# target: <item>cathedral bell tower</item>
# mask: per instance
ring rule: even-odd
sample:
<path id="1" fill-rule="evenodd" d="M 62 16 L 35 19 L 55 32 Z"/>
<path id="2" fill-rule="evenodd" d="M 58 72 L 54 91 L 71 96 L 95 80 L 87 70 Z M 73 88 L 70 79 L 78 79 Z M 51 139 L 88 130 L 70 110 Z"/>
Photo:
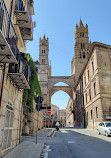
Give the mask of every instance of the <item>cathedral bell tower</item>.
<path id="1" fill-rule="evenodd" d="M 51 74 L 51 66 L 49 66 L 49 61 L 48 57 L 49 53 L 49 46 L 48 37 L 46 40 L 45 36 L 45 34 L 42 40 L 40 37 L 39 44 L 39 63 L 40 63 L 38 71 L 38 79 L 40 83 L 42 91 L 44 101 L 43 102 L 43 106 L 47 106 L 47 101 L 48 85 L 48 76 L 52 75 Z"/>
<path id="2" fill-rule="evenodd" d="M 74 54 L 74 58 L 72 60 L 71 67 L 72 71 L 72 75 L 75 75 L 75 81 L 77 82 L 79 76 L 87 60 L 88 55 L 89 51 L 89 42 L 88 31 L 88 27 L 87 23 L 86 26 L 84 26 L 81 20 L 81 18 L 78 26 L 76 23 L 75 35 L 75 39 Z"/>

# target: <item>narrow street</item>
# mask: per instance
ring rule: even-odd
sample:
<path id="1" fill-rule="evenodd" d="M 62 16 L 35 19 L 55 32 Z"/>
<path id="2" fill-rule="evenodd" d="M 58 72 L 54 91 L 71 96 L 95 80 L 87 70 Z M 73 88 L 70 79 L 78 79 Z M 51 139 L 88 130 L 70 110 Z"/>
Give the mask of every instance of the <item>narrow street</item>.
<path id="1" fill-rule="evenodd" d="M 98 135 L 96 130 L 87 129 L 75 128 L 62 128 L 58 131 L 55 131 L 53 135 L 48 137 L 48 133 L 52 133 L 50 132 L 55 129 L 49 129 L 44 128 L 38 132 L 38 135 L 37 144 L 34 142 L 36 142 L 36 138 L 35 135 L 31 136 L 23 136 L 23 142 L 16 147 L 14 149 L 4 156 L 4 158 L 50 158 L 110 158 L 111 156 L 111 137 L 107 137 L 102 135 Z M 40 156 L 41 153 L 41 157 Z"/>
<path id="2" fill-rule="evenodd" d="M 65 129 L 60 129 L 60 131 L 56 131 L 53 137 L 45 140 L 47 145 L 46 146 L 44 150 L 44 152 L 42 156 L 44 158 L 110 158 L 111 156 L 111 142 L 108 142 L 104 140 L 90 136 L 87 136 L 73 131 L 73 129 L 71 130 L 67 128 L 66 129 L 64 128 Z M 111 139 L 111 137 L 108 138 Z M 104 137 L 106 136 L 101 136 Z"/>

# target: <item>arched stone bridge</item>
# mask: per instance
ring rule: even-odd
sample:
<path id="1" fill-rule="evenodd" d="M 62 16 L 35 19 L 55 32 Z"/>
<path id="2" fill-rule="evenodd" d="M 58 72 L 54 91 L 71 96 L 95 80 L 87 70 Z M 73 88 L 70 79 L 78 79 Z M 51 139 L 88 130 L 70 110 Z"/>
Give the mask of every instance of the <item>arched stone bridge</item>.
<path id="1" fill-rule="evenodd" d="M 56 92 L 60 90 L 64 91 L 65 92 L 73 99 L 72 96 L 73 98 L 73 92 L 75 88 L 75 81 L 74 76 L 49 76 L 48 79 L 48 99 L 47 97 L 48 101 L 47 99 L 48 105 L 51 105 L 51 96 Z M 69 86 L 53 86 L 58 83 L 61 82 L 68 84 L 67 85 Z"/>

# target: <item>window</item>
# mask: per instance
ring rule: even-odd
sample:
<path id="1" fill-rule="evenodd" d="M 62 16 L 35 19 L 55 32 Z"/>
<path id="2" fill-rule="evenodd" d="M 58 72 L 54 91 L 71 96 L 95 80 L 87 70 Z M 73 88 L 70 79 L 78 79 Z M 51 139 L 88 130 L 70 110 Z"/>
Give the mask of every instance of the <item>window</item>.
<path id="1" fill-rule="evenodd" d="M 96 118 L 98 118 L 98 108 L 96 106 Z"/>
<path id="2" fill-rule="evenodd" d="M 84 105 L 84 95 L 83 97 L 83 107 Z"/>
<path id="3" fill-rule="evenodd" d="M 80 33 L 80 37 L 84 37 L 84 33 Z"/>
<path id="4" fill-rule="evenodd" d="M 83 42 L 83 49 L 85 49 L 85 44 Z"/>
<path id="5" fill-rule="evenodd" d="M 88 119 L 88 111 L 87 113 L 87 121 Z"/>
<path id="6" fill-rule="evenodd" d="M 92 119 L 92 109 L 91 111 L 91 121 Z"/>
<path id="7" fill-rule="evenodd" d="M 92 61 L 92 71 L 94 74 L 94 63 Z"/>
<path id="8" fill-rule="evenodd" d="M 44 49 L 44 53 L 45 55 L 45 51 Z"/>
<path id="9" fill-rule="evenodd" d="M 88 76 L 88 81 L 89 79 L 89 69 L 87 72 Z"/>
<path id="10" fill-rule="evenodd" d="M 109 111 L 111 114 L 111 107 L 109 107 Z"/>
<path id="11" fill-rule="evenodd" d="M 81 49 L 83 49 L 82 44 L 81 42 Z"/>
<path id="12" fill-rule="evenodd" d="M 83 43 L 81 43 L 81 49 L 85 49 L 85 44 Z"/>
<path id="13" fill-rule="evenodd" d="M 86 87 L 86 77 L 84 77 L 84 83 Z"/>
<path id="14" fill-rule="evenodd" d="M 80 59 L 81 57 L 81 51 L 80 53 Z"/>
<path id="15" fill-rule="evenodd" d="M 86 104 L 87 102 L 87 92 L 86 94 Z"/>
<path id="16" fill-rule="evenodd" d="M 89 89 L 89 98 L 91 101 L 91 89 Z"/>
<path id="17" fill-rule="evenodd" d="M 96 97 L 96 81 L 94 84 L 94 94 Z"/>
<path id="18" fill-rule="evenodd" d="M 42 49 L 42 53 L 43 55 L 43 51 Z"/>
<path id="19" fill-rule="evenodd" d="M 42 64 L 45 64 L 45 59 L 42 59 Z"/>
<path id="20" fill-rule="evenodd" d="M 85 58 L 85 52 L 83 52 L 83 58 Z"/>

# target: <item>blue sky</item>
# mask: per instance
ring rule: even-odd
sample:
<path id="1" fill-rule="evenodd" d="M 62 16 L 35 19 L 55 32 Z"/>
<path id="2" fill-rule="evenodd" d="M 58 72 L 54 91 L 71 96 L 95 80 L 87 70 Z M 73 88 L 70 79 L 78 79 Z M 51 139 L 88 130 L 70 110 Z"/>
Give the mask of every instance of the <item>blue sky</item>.
<path id="1" fill-rule="evenodd" d="M 49 39 L 49 60 L 51 60 L 52 68 L 52 75 L 55 76 L 70 76 L 71 74 L 71 61 L 74 55 L 74 36 L 75 28 L 76 24 L 78 24 L 81 16 L 84 26 L 87 22 L 89 30 L 89 40 L 91 40 L 91 42 L 97 41 L 103 43 L 111 45 L 111 0 L 56 0 L 34 0 L 34 4 L 35 14 L 33 17 L 33 21 L 36 21 L 37 26 L 34 30 L 34 40 L 27 43 L 27 52 L 29 52 L 34 60 L 37 60 L 39 56 L 39 38 L 44 36 L 44 32 Z M 69 96 L 66 93 L 59 91 L 52 96 L 52 103 L 59 106 L 61 110 L 61 108 L 66 108 L 68 101 Z"/>

